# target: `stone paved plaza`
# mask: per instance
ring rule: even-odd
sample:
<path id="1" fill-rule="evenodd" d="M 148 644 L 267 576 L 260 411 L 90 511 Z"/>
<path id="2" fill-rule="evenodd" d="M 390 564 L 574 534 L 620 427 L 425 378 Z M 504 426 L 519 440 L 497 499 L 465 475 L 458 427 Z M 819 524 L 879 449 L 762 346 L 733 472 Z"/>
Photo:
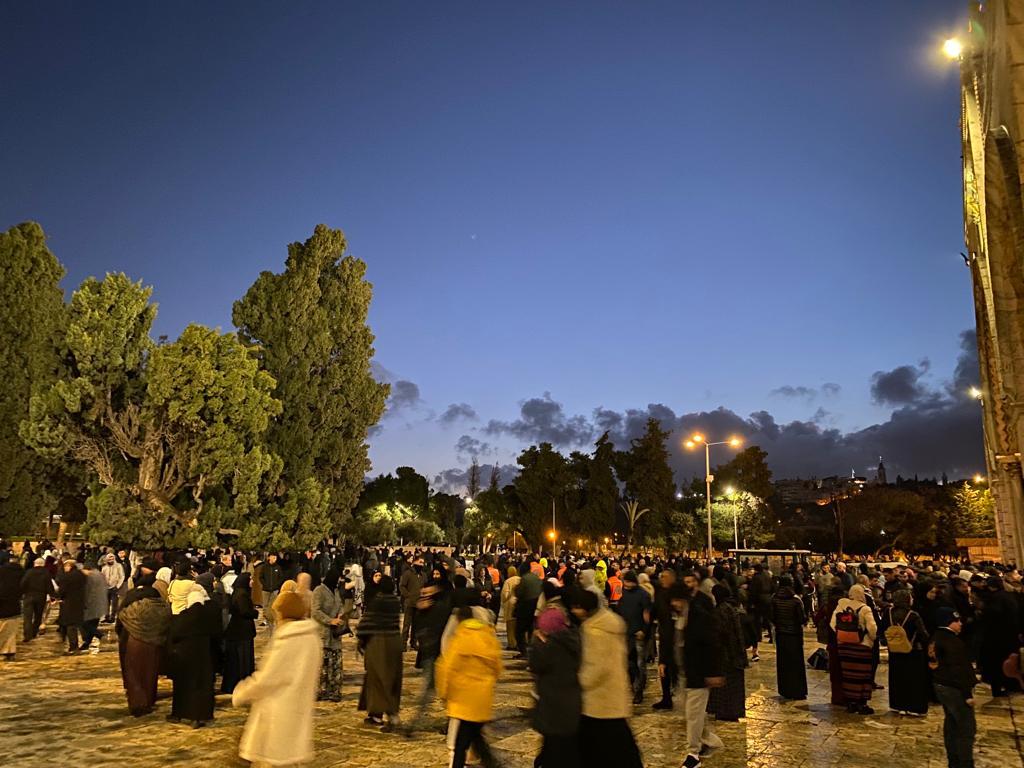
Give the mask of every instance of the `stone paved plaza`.
<path id="1" fill-rule="evenodd" d="M 100 654 L 63 657 L 53 629 L 30 645 L 20 647 L 17 661 L 0 665 L 0 716 L 4 745 L 3 767 L 69 765 L 194 766 L 245 766 L 235 753 L 247 711 L 231 709 L 229 697 L 218 697 L 215 723 L 201 730 L 165 722 L 172 684 L 161 679 L 157 713 L 140 719 L 129 718 L 120 683 L 116 647 L 107 643 Z M 834 766 L 876 768 L 944 768 L 941 709 L 936 708 L 925 718 L 901 717 L 885 710 L 885 691 L 876 692 L 874 717 L 853 716 L 828 704 L 827 673 L 808 671 L 810 701 L 784 704 L 774 693 L 774 654 L 767 644 L 747 676 L 748 716 L 744 722 L 719 724 L 718 731 L 727 745 L 706 759 L 708 766 Z M 316 738 L 317 766 L 357 767 L 446 766 L 447 754 L 443 737 L 435 729 L 407 738 L 365 727 L 356 707 L 362 667 L 351 639 L 346 639 L 344 702 L 317 704 Z M 528 725 L 530 679 L 524 664 L 506 655 L 506 669 L 499 688 L 495 722 L 489 728 L 489 737 L 505 767 L 530 767 L 539 741 Z M 978 687 L 978 767 L 1009 768 L 1022 765 L 1020 746 L 1023 696 L 995 701 Z M 682 712 L 653 712 L 654 684 L 632 722 L 647 766 L 679 766 L 685 739 Z M 403 704 L 409 707 L 421 681 L 408 653 Z M 262 629 L 256 645 L 258 657 L 267 639 Z M 434 725 L 443 723 L 440 708 L 434 708 Z M 886 667 L 884 661 L 877 679 L 885 685 Z M 815 647 L 808 636 L 807 653 Z"/>

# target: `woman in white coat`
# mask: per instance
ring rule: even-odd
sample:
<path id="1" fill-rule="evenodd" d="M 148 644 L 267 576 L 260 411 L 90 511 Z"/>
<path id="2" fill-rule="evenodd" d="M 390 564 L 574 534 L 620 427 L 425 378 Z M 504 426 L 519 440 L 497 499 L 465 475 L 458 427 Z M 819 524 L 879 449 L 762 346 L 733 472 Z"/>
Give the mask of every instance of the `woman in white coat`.
<path id="1" fill-rule="evenodd" d="M 253 675 L 239 682 L 233 691 L 232 702 L 234 706 L 253 705 L 240 741 L 239 756 L 255 765 L 285 766 L 309 761 L 314 757 L 313 734 L 313 717 L 322 658 L 319 626 L 307 617 L 307 603 L 298 593 L 283 593 L 274 606 L 279 622 L 267 654 L 260 662 L 260 667 Z"/>

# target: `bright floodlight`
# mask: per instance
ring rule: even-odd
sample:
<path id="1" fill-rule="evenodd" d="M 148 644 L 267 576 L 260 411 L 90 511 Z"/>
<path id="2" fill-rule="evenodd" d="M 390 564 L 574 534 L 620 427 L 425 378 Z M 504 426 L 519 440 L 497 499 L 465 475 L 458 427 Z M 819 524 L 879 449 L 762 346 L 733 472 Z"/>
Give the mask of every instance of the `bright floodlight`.
<path id="1" fill-rule="evenodd" d="M 970 396 L 974 399 L 981 399 L 983 394 L 981 390 L 977 387 L 972 386 L 968 392 Z"/>
<path id="2" fill-rule="evenodd" d="M 725 489 L 725 493 L 727 496 L 735 493 L 735 489 L 731 486 L 727 486 Z"/>
<path id="3" fill-rule="evenodd" d="M 554 541 L 556 537 L 556 533 L 552 530 L 553 531 L 549 531 L 548 536 L 550 540 Z"/>
<path id="4" fill-rule="evenodd" d="M 684 445 L 688 449 L 692 449 L 695 447 L 695 443 L 691 440 L 687 440 Z"/>
<path id="5" fill-rule="evenodd" d="M 975 484 L 981 484 L 984 480 L 983 476 L 980 474 L 975 474 L 973 480 Z"/>
<path id="6" fill-rule="evenodd" d="M 729 445 L 733 447 L 737 447 L 742 444 L 742 439 L 738 437 L 734 437 L 729 440 Z"/>
<path id="7" fill-rule="evenodd" d="M 963 50 L 963 44 L 956 38 L 949 38 L 943 44 L 942 49 L 944 54 L 950 59 L 954 60 L 960 58 Z"/>
<path id="8" fill-rule="evenodd" d="M 692 443 L 700 443 L 704 441 L 704 436 L 699 433 L 695 433 L 691 438 Z"/>

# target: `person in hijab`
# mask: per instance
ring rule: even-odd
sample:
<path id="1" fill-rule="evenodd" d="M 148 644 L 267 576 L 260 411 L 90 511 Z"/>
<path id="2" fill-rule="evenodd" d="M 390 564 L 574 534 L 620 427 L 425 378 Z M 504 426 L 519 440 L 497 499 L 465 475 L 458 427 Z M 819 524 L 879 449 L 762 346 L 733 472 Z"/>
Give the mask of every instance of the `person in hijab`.
<path id="1" fill-rule="evenodd" d="M 1019 613 L 1017 603 L 1012 594 L 1006 591 L 1003 579 L 998 576 L 991 576 L 986 580 L 980 616 L 980 626 L 981 634 L 978 660 L 982 679 L 985 683 L 989 684 L 993 698 L 1009 695 L 1007 690 L 1010 681 L 1003 672 L 1003 664 L 1010 654 L 1015 653 L 1019 650 Z"/>
<path id="2" fill-rule="evenodd" d="M 846 702 L 842 684 L 842 672 L 839 657 L 836 634 L 829 622 L 838 605 L 839 600 L 845 597 L 845 589 L 838 584 L 829 588 L 826 599 L 822 604 L 815 618 L 817 636 L 818 642 L 826 646 L 830 684 L 830 703 L 835 706 L 845 706 Z"/>
<path id="3" fill-rule="evenodd" d="M 515 608 L 516 598 L 515 591 L 520 582 L 520 577 L 516 568 L 510 565 L 507 569 L 507 576 L 500 593 L 501 605 L 501 611 L 505 618 L 506 634 L 506 650 L 517 650 L 516 639 L 516 627 Z"/>
<path id="4" fill-rule="evenodd" d="M 792 577 L 784 573 L 779 579 L 779 587 L 771 601 L 771 621 L 775 628 L 777 675 L 778 690 L 781 698 L 791 700 L 805 700 L 808 695 L 805 659 L 803 645 L 803 629 L 806 619 L 802 600 L 795 594 Z"/>
<path id="5" fill-rule="evenodd" d="M 395 585 L 391 577 L 382 576 L 377 583 L 373 598 L 367 605 L 356 630 L 359 651 L 364 655 L 365 674 L 358 705 L 358 711 L 367 711 L 366 725 L 382 725 L 383 732 L 391 732 L 398 726 L 402 683 L 403 663 L 402 659 L 403 645 L 400 632 L 401 606 L 398 598 L 394 593 Z"/>
<path id="6" fill-rule="evenodd" d="M 258 617 L 258 611 L 251 596 L 251 573 L 242 573 L 237 576 L 233 583 L 229 606 L 229 621 L 224 633 L 225 645 L 224 668 L 221 693 L 232 693 L 239 682 L 255 672 L 254 640 L 256 635 L 255 621 Z"/>
<path id="7" fill-rule="evenodd" d="M 156 699 L 158 674 L 170 626 L 171 615 L 169 604 L 154 586 L 155 576 L 152 572 L 143 572 L 135 580 L 136 586 L 125 594 L 116 617 L 115 630 L 119 639 L 119 655 L 123 685 L 125 689 L 130 713 L 136 717 L 152 712 Z"/>
<path id="8" fill-rule="evenodd" d="M 33 567 L 25 572 L 21 579 L 22 599 L 23 641 L 27 643 L 35 639 L 39 633 L 40 627 L 48 600 L 56 595 L 52 579 L 45 565 L 45 559 L 37 557 L 33 562 Z"/>
<path id="9" fill-rule="evenodd" d="M 208 605 L 209 598 L 202 586 L 194 583 L 186 598 L 186 608 L 179 613 L 171 625 L 169 639 L 169 662 L 173 688 L 172 706 L 168 721 L 177 723 L 187 719 L 193 722 L 193 728 L 200 728 L 213 718 L 214 696 L 214 671 L 210 645 L 211 636 L 219 633 L 219 610 L 215 614 Z"/>
<path id="10" fill-rule="evenodd" d="M 332 567 L 323 577 L 321 583 L 312 591 L 311 618 L 319 626 L 323 655 L 321 665 L 319 689 L 317 699 L 337 702 L 341 701 L 343 677 L 341 635 L 343 624 L 341 616 L 343 609 L 343 603 L 337 589 L 339 578 L 338 571 Z"/>
<path id="11" fill-rule="evenodd" d="M 711 689 L 706 711 L 720 721 L 737 721 L 745 716 L 745 670 L 749 665 L 746 654 L 746 646 L 736 599 L 730 588 L 723 583 L 718 583 L 713 587 L 712 596 L 715 602 L 713 613 L 714 634 L 722 650 L 722 663 L 725 679 L 725 686 Z"/>
<path id="12" fill-rule="evenodd" d="M 314 756 L 313 720 L 322 653 L 318 627 L 313 620 L 306 618 L 306 605 L 301 596 L 293 593 L 277 604 L 276 625 L 271 643 L 258 671 L 238 683 L 232 696 L 233 707 L 251 705 L 251 711 L 245 725 L 239 747 L 239 757 L 256 765 L 288 766 L 311 761 Z"/>
<path id="13" fill-rule="evenodd" d="M 578 739 L 578 733 L 582 709 L 582 692 L 578 676 L 581 663 L 581 642 L 579 632 L 560 608 L 551 606 L 540 613 L 529 651 L 529 668 L 535 677 L 538 696 L 532 719 L 532 726 L 544 737 L 541 751 L 535 762 L 535 768 L 580 768 L 581 760 Z"/>
<path id="14" fill-rule="evenodd" d="M 843 691 L 849 713 L 873 714 L 874 710 L 868 705 L 874 686 L 872 655 L 877 629 L 873 614 L 866 604 L 864 586 L 856 584 L 849 588 L 849 596 L 839 600 L 830 620 L 830 626 L 837 634 L 837 648 L 840 664 Z"/>
<path id="15" fill-rule="evenodd" d="M 174 577 L 168 586 L 168 595 L 171 606 L 172 615 L 177 616 L 186 609 L 188 596 L 195 584 L 192 575 L 192 565 L 186 558 L 174 564 Z"/>
<path id="16" fill-rule="evenodd" d="M 928 645 L 929 637 L 922 618 L 911 606 L 912 597 L 910 590 L 902 589 L 892 592 L 893 605 L 882 617 L 881 632 L 885 633 L 890 627 L 901 627 L 910 645 L 910 650 L 897 650 L 891 643 L 889 649 L 889 671 L 888 684 L 889 708 L 897 712 L 921 715 L 927 714 L 929 701 L 930 683 L 925 652 Z"/>

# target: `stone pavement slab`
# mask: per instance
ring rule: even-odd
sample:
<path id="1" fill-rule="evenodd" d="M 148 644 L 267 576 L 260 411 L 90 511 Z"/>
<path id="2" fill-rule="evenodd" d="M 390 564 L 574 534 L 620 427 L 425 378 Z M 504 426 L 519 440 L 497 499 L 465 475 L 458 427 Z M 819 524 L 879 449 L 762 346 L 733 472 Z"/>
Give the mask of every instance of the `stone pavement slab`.
<path id="1" fill-rule="evenodd" d="M 151 766 L 246 766 L 237 756 L 237 746 L 248 710 L 232 709 L 229 696 L 218 696 L 215 721 L 203 730 L 166 722 L 172 684 L 162 679 L 156 713 L 140 719 L 129 717 L 121 685 L 115 643 L 105 643 L 101 654 L 65 657 L 53 629 L 29 645 L 20 646 L 16 662 L 0 663 L 0 727 L 4 748 L 3 768 L 25 768 L 42 765 L 106 765 L 114 762 L 144 768 Z M 710 768 L 733 766 L 801 768 L 838 766 L 859 768 L 945 768 L 941 709 L 936 707 L 924 718 L 901 716 L 886 710 L 886 691 L 878 691 L 872 702 L 877 714 L 864 718 L 830 706 L 827 673 L 808 670 L 809 701 L 784 703 L 776 694 L 773 647 L 765 645 L 747 673 L 747 717 L 739 723 L 719 723 L 716 728 L 726 745 L 704 760 Z M 345 673 L 342 703 L 317 703 L 315 722 L 316 766 L 339 768 L 441 768 L 448 763 L 444 738 L 434 727 L 408 738 L 366 727 L 356 705 L 363 669 L 352 640 L 346 637 L 343 653 Z M 497 690 L 494 722 L 485 731 L 506 768 L 530 768 L 541 740 L 529 727 L 531 682 L 524 663 L 505 653 L 506 670 Z M 1024 695 L 994 700 L 979 686 L 977 768 L 1022 768 L 1020 724 Z M 655 712 L 650 707 L 656 697 L 656 673 L 652 667 L 646 702 L 636 708 L 632 724 L 647 767 L 679 766 L 686 738 L 683 711 Z M 403 701 L 409 706 L 420 689 L 420 674 L 413 666 L 414 654 L 407 652 Z M 431 711 L 433 726 L 440 727 L 445 720 L 439 705 Z M 262 654 L 268 637 L 262 629 L 257 640 L 257 659 Z M 877 681 L 886 685 L 887 667 L 883 661 Z M 805 656 L 816 647 L 808 634 Z"/>

